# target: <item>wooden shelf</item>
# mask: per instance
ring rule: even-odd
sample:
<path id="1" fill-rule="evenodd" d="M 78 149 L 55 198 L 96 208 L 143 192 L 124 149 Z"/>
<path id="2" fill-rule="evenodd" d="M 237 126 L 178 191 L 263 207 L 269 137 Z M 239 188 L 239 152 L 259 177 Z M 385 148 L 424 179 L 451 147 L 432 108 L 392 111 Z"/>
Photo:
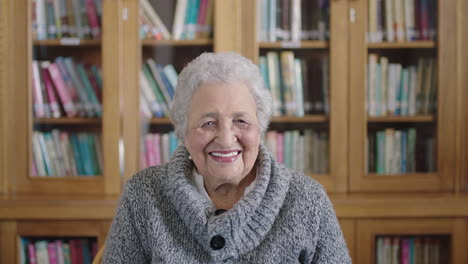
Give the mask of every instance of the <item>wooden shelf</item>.
<path id="1" fill-rule="evenodd" d="M 328 116 L 324 115 L 307 115 L 303 117 L 287 116 L 276 116 L 272 118 L 271 123 L 320 123 L 327 122 L 328 120 Z"/>
<path id="2" fill-rule="evenodd" d="M 306 41 L 296 42 L 286 41 L 282 41 L 280 42 L 259 42 L 259 47 L 262 48 L 286 49 L 325 49 L 329 47 L 329 46 L 328 42 L 324 41 Z"/>
<path id="3" fill-rule="evenodd" d="M 410 194 L 406 193 L 397 195 L 381 194 L 331 194 L 330 197 L 339 218 L 398 217 L 468 217 L 468 195 L 454 196 L 450 194 L 428 194 L 420 193 Z M 72 220 L 85 219 L 112 219 L 115 214 L 115 210 L 118 204 L 119 196 L 91 195 L 82 196 L 66 194 L 58 195 L 31 195 L 13 195 L 0 197 L 0 219 L 68 219 Z"/>
<path id="4" fill-rule="evenodd" d="M 436 46 L 436 42 L 434 41 L 416 41 L 412 42 L 386 42 L 372 43 L 368 43 L 367 46 L 370 49 L 408 49 L 429 48 L 435 48 Z"/>
<path id="5" fill-rule="evenodd" d="M 170 125 L 172 124 L 169 118 L 165 117 L 161 118 L 151 118 L 149 122 L 151 124 L 166 125 Z"/>
<path id="6" fill-rule="evenodd" d="M 57 180 L 57 181 L 61 180 L 72 181 L 85 181 L 102 180 L 102 175 L 81 175 L 77 176 L 30 176 L 31 180 L 36 181 L 46 181 L 53 180 L 51 181 Z"/>
<path id="7" fill-rule="evenodd" d="M 65 125 L 71 124 L 71 125 L 92 124 L 101 124 L 102 122 L 101 118 L 37 118 L 39 119 L 34 119 L 34 122 L 38 124 L 60 124 Z"/>
<path id="8" fill-rule="evenodd" d="M 213 40 L 211 39 L 205 39 L 185 40 L 151 40 L 143 39 L 145 40 L 141 40 L 142 45 L 145 46 L 206 46 L 213 45 Z"/>
<path id="9" fill-rule="evenodd" d="M 417 116 L 394 116 L 374 117 L 367 117 L 367 121 L 369 122 L 378 123 L 404 123 L 402 122 L 411 123 L 417 123 L 434 122 L 435 120 L 434 116 L 432 115 L 419 115 Z"/>
<path id="10" fill-rule="evenodd" d="M 368 173 L 366 177 L 385 178 L 387 179 L 392 177 L 394 178 L 398 177 L 402 178 L 403 181 L 404 179 L 405 178 L 420 178 L 422 179 L 431 177 L 435 177 L 437 175 L 434 173 L 414 173 L 390 174 L 386 174 Z"/>
<path id="11" fill-rule="evenodd" d="M 33 45 L 40 46 L 97 46 L 101 45 L 101 40 L 99 39 L 94 39 L 88 40 L 90 39 L 69 38 L 63 38 L 61 39 L 41 40 L 33 40 Z"/>
<path id="12" fill-rule="evenodd" d="M 307 115 L 303 117 L 285 116 L 277 116 L 272 118 L 271 123 L 320 123 L 327 122 L 329 118 L 325 115 Z M 168 125 L 172 124 L 169 118 L 153 118 L 148 122 L 151 124 Z"/>

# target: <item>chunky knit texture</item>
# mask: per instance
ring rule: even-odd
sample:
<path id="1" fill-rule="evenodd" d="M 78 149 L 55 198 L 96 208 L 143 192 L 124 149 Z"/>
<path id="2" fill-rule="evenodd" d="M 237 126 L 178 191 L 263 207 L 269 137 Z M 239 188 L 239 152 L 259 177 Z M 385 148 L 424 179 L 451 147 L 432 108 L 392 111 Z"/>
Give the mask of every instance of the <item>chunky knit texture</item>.
<path id="1" fill-rule="evenodd" d="M 304 174 L 292 171 L 275 162 L 265 148 L 260 146 L 258 160 L 259 168 L 257 185 L 231 209 L 219 215 L 215 215 L 216 209 L 213 204 L 200 194 L 190 180 L 190 174 L 194 166 L 185 148 L 182 146 L 177 149 L 169 163 L 140 171 L 127 182 L 107 240 L 103 263 L 288 263 L 351 263 L 348 250 L 331 203 L 321 185 Z M 213 238 L 223 247 L 216 250 L 212 248 Z"/>

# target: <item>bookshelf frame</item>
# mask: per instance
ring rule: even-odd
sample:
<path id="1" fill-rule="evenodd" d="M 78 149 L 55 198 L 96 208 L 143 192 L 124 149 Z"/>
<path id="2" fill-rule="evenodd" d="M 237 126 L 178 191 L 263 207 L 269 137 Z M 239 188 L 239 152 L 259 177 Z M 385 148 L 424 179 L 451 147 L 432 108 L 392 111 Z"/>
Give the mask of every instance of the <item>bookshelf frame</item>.
<path id="1" fill-rule="evenodd" d="M 464 220 L 460 219 L 439 219 L 435 218 L 421 219 L 416 219 L 371 219 L 357 220 L 356 230 L 357 236 L 357 240 L 361 245 L 365 245 L 357 252 L 354 262 L 366 264 L 374 263 L 375 257 L 376 244 L 374 242 L 377 235 L 450 235 L 451 247 L 450 256 L 452 263 L 466 263 L 467 257 L 464 247 L 467 241 L 466 234 L 466 224 Z"/>
<path id="2" fill-rule="evenodd" d="M 348 218 L 340 218 L 339 221 L 340 226 L 342 230 L 344 238 L 345 238 L 348 249 L 352 260 L 354 260 L 356 255 L 356 247 L 357 243 L 356 238 L 357 235 L 355 225 L 356 227 L 356 220 Z"/>
<path id="3" fill-rule="evenodd" d="M 462 95 L 458 97 L 459 101 L 457 101 L 459 113 L 459 118 L 456 120 L 461 124 L 459 141 L 460 143 L 461 149 L 458 153 L 460 157 L 458 165 L 460 169 L 459 174 L 459 182 L 461 191 L 468 192 L 468 104 L 465 102 L 468 102 L 468 76 L 466 73 L 468 70 L 468 51 L 466 48 L 468 44 L 468 19 L 465 15 L 468 10 L 468 3 L 465 1 L 460 1 L 460 6 L 458 9 L 458 14 L 460 26 L 458 29 L 459 30 L 460 42 L 459 49 L 460 57 L 458 55 L 460 71 L 458 82 L 458 92 Z"/>
<path id="4" fill-rule="evenodd" d="M 456 50 L 457 44 L 456 35 L 453 31 L 457 24 L 456 15 L 457 3 L 453 1 L 449 3 L 443 3 L 439 0 L 438 11 L 438 39 L 434 46 L 437 51 L 438 73 L 438 110 L 434 120 L 436 120 L 436 133 L 438 150 L 437 155 L 437 170 L 436 174 L 428 173 L 425 178 L 417 174 L 411 174 L 400 177 L 391 177 L 383 174 L 378 177 L 366 175 L 365 160 L 365 143 L 367 135 L 367 128 L 368 122 L 383 120 L 390 121 L 405 122 L 410 117 L 386 118 L 367 118 L 365 107 L 366 70 L 368 50 L 374 48 L 390 48 L 405 49 L 409 47 L 414 48 L 429 48 L 432 44 L 424 42 L 406 43 L 388 43 L 366 44 L 365 39 L 367 28 L 367 1 L 350 1 L 350 8 L 354 9 L 357 15 L 354 23 L 350 22 L 350 55 L 349 74 L 350 91 L 349 118 L 350 126 L 349 135 L 350 151 L 349 160 L 350 168 L 349 172 L 350 190 L 354 192 L 407 191 L 416 191 L 449 192 L 455 190 L 456 146 L 455 138 L 456 134 L 455 118 L 456 114 L 456 90 L 457 68 L 456 61 L 457 55 Z M 412 121 L 428 121 L 426 117 L 417 117 Z M 362 65 L 354 68 L 353 65 Z"/>

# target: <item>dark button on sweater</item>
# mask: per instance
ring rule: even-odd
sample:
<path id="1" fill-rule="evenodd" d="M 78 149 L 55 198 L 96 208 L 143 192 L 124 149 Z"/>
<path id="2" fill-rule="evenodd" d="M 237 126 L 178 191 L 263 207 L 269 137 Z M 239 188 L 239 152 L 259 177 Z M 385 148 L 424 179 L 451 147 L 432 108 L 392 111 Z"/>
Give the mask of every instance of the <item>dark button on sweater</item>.
<path id="1" fill-rule="evenodd" d="M 217 235 L 211 238 L 210 245 L 213 250 L 217 250 L 222 249 L 225 245 L 225 240 L 222 236 L 218 235 Z"/>
<path id="2" fill-rule="evenodd" d="M 227 211 L 224 209 L 218 209 L 213 213 L 217 216 Z"/>

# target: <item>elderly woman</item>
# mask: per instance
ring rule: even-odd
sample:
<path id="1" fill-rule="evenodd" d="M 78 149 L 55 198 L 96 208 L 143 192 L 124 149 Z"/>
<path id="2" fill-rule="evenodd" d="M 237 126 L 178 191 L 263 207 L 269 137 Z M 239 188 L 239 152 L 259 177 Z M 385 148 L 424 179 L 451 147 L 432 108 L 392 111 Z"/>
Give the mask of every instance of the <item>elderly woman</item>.
<path id="1" fill-rule="evenodd" d="M 145 169 L 135 175 L 127 182 L 107 240 L 103 263 L 347 263 L 351 262 L 343 236 L 332 206 L 322 186 L 302 173 L 293 171 L 276 162 L 261 143 L 261 136 L 267 129 L 272 110 L 272 100 L 268 90 L 264 88 L 263 81 L 256 65 L 247 59 L 234 53 L 204 53 L 186 66 L 180 75 L 170 115 L 177 135 L 183 144 L 175 152 L 171 160 L 166 164 Z"/>

